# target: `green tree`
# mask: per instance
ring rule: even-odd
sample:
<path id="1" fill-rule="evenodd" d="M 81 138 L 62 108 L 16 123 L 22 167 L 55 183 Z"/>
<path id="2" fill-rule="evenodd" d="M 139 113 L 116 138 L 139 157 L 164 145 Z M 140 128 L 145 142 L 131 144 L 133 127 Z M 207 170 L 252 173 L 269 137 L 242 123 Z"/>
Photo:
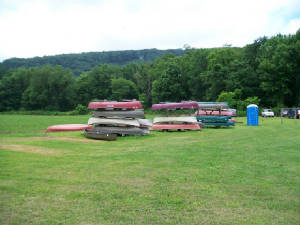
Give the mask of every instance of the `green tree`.
<path id="1" fill-rule="evenodd" d="M 289 106 L 293 106 L 296 105 L 299 98 L 299 88 L 300 56 L 299 47 L 296 45 L 299 44 L 299 40 L 297 40 L 295 35 L 278 35 L 267 40 L 261 47 L 260 57 L 258 58 L 259 62 L 258 71 L 261 81 L 260 86 L 264 92 L 263 96 L 262 101 L 264 105 L 276 106 L 281 104 Z M 300 35 L 298 30 L 297 35 L 298 37 Z"/>
<path id="2" fill-rule="evenodd" d="M 112 97 L 110 97 L 114 100 L 122 101 L 124 99 L 136 99 L 138 98 L 138 94 L 136 86 L 132 81 L 124 79 L 125 78 L 119 78 L 117 79 L 113 79 L 112 82 Z"/>
<path id="3" fill-rule="evenodd" d="M 239 53 L 237 49 L 233 48 L 225 47 L 227 48 L 222 48 L 216 49 L 210 52 L 207 57 L 208 63 L 208 68 L 207 72 L 203 73 L 203 79 L 205 83 L 208 87 L 206 90 L 206 96 L 207 100 L 213 100 L 223 91 L 227 91 L 226 86 L 226 81 L 229 79 L 230 67 L 233 61 L 239 57 Z"/>
<path id="4" fill-rule="evenodd" d="M 76 81 L 76 91 L 78 104 L 79 103 L 83 105 L 87 105 L 91 100 L 96 99 L 102 100 L 107 99 L 111 96 L 112 91 L 111 86 L 111 81 L 112 77 L 120 77 L 120 68 L 115 66 L 107 65 L 100 66 L 94 67 L 91 71 L 81 74 Z"/>
<path id="5" fill-rule="evenodd" d="M 167 101 L 172 101 L 176 102 L 189 99 L 190 96 L 188 86 L 188 77 L 183 74 L 182 71 L 180 58 L 171 58 L 166 65 L 165 69 L 161 73 L 158 79 L 153 82 L 152 89 L 152 97 L 154 102 Z"/>
<path id="6" fill-rule="evenodd" d="M 30 82 L 31 74 L 31 69 L 20 68 L 16 70 L 3 76 L 3 77 L 0 81 L 0 111 L 12 110 L 16 110 L 20 109 L 21 105 L 23 92 L 28 88 Z"/>
<path id="7" fill-rule="evenodd" d="M 31 76 L 29 85 L 22 95 L 22 104 L 24 108 L 32 110 L 40 109 L 45 110 L 56 110 L 65 111 L 73 109 L 75 104 L 75 91 L 74 87 L 75 83 L 74 76 L 72 72 L 60 66 L 52 66 L 48 65 L 46 66 L 33 68 L 30 70 Z"/>

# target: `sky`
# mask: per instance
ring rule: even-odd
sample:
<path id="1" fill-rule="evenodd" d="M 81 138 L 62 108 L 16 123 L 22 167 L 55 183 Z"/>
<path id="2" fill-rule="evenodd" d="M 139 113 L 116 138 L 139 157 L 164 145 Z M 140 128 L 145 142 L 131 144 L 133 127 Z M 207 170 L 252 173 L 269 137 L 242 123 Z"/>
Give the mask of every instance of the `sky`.
<path id="1" fill-rule="evenodd" d="M 11 57 L 24 58 L 39 56 L 74 53 L 119 50 L 134 50 L 154 48 L 161 49 L 178 49 L 188 45 L 194 48 L 202 48 L 221 47 L 227 44 L 238 47 L 242 47 L 263 36 L 270 37 L 279 34 L 295 34 L 300 27 L 300 0 L 295 0 L 0 0 L 0 62 Z"/>

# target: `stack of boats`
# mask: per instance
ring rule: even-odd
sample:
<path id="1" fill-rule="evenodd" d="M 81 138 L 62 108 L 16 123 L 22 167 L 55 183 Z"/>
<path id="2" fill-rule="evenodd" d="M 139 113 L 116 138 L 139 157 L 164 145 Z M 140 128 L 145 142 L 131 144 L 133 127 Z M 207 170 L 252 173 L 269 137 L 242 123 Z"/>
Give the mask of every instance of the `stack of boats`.
<path id="1" fill-rule="evenodd" d="M 200 127 L 195 117 L 193 116 L 186 116 L 182 117 L 158 117 L 154 118 L 153 123 L 153 127 L 152 125 L 151 130 L 157 130 L 166 131 L 173 130 L 177 131 L 190 130 L 200 130 Z M 185 102 L 175 103 L 164 103 L 156 104 L 152 105 L 152 110 L 166 110 L 168 116 L 168 110 L 185 109 L 189 109 L 193 110 L 198 108 L 198 106 L 197 102 L 189 101 Z"/>
<path id="2" fill-rule="evenodd" d="M 90 130 L 85 130 L 85 136 L 89 138 L 99 139 L 114 140 L 116 139 L 117 135 L 122 136 L 130 135 L 134 135 L 141 136 L 145 134 L 149 134 L 149 129 L 152 125 L 152 122 L 146 119 L 144 113 L 141 103 L 138 101 L 126 101 L 122 102 L 110 101 L 93 101 L 95 102 L 90 102 L 88 108 L 94 110 L 93 115 L 88 121 L 88 125 L 92 125 L 94 129 Z"/>
<path id="3" fill-rule="evenodd" d="M 198 109 L 199 109 L 195 114 L 198 121 L 198 122 L 202 122 L 205 126 L 214 126 L 218 127 L 225 126 L 234 126 L 235 122 L 232 118 L 232 114 L 229 110 L 228 112 L 229 106 L 227 103 L 223 102 L 198 102 Z"/>

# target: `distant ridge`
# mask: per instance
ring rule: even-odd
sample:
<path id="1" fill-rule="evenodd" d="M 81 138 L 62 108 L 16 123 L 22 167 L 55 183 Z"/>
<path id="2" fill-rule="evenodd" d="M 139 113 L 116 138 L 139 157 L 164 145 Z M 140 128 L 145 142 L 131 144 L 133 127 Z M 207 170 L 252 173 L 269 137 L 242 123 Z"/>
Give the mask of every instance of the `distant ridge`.
<path id="1" fill-rule="evenodd" d="M 150 49 L 145 49 L 143 50 L 134 50 L 112 51 L 94 52 L 90 52 L 74 54 L 63 54 L 51 56 L 36 57 L 30 58 L 12 58 L 5 60 L 2 64 L 6 67 L 10 69 L 21 67 L 27 67 L 42 66 L 47 64 L 54 65 L 60 65 L 64 67 L 72 70 L 74 74 L 78 76 L 83 72 L 91 70 L 93 67 L 104 64 L 124 65 L 131 62 L 141 63 L 144 62 L 153 62 L 156 58 L 160 57 L 165 54 L 171 53 L 177 56 L 183 55 L 186 51 L 182 49 L 170 49 L 166 50 Z"/>

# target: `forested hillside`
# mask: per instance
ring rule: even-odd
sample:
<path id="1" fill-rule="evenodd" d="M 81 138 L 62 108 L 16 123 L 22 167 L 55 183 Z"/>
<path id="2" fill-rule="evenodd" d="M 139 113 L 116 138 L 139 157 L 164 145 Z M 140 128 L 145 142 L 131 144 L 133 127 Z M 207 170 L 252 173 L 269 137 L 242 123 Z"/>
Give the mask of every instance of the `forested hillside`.
<path id="1" fill-rule="evenodd" d="M 142 62 L 138 60 L 125 64 L 126 61 L 131 61 L 130 56 L 119 59 L 108 60 L 106 64 L 98 64 L 90 58 L 90 65 L 96 65 L 87 71 L 80 73 L 80 76 L 75 76 L 73 71 L 68 66 L 54 65 L 36 65 L 32 67 L 24 67 L 13 69 L 7 68 L 9 60 L 0 65 L 0 111 L 25 109 L 30 110 L 59 110 L 64 111 L 71 110 L 80 104 L 86 107 L 89 101 L 96 99 L 109 99 L 118 100 L 135 98 L 141 100 L 148 107 L 160 101 L 178 101 L 185 100 L 208 101 L 228 101 L 233 108 L 244 111 L 247 104 L 254 103 L 264 107 L 286 107 L 299 106 L 300 48 L 300 30 L 294 35 L 280 35 L 260 38 L 242 48 L 227 47 L 210 49 L 189 49 L 182 55 L 177 56 L 171 53 L 165 54 L 152 62 L 147 62 L 149 58 L 145 58 Z M 71 60 L 63 65 L 77 64 Z M 125 65 L 115 65 L 118 61 Z M 73 70 L 82 71 L 82 67 L 77 70 L 74 66 Z"/>
<path id="2" fill-rule="evenodd" d="M 3 65 L 10 69 L 14 68 L 23 67 L 29 68 L 30 67 L 48 65 L 58 65 L 71 69 L 73 73 L 77 76 L 84 72 L 91 70 L 93 67 L 105 64 L 124 65 L 133 62 L 139 63 L 146 62 L 153 62 L 156 58 L 160 57 L 165 54 L 171 53 L 177 56 L 183 55 L 185 51 L 181 49 L 160 50 L 156 49 L 147 49 L 143 50 L 136 50 L 118 51 L 96 52 L 92 52 L 76 54 L 64 54 L 60 55 L 39 57 L 29 58 L 12 58 L 4 61 Z"/>

